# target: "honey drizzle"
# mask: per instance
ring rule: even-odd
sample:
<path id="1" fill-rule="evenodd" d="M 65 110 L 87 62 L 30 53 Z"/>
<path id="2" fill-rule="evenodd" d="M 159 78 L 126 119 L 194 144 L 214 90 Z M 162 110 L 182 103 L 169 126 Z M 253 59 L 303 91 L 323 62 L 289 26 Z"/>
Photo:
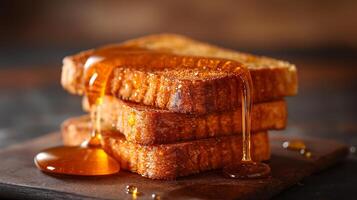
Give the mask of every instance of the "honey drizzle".
<path id="1" fill-rule="evenodd" d="M 252 107 L 253 102 L 252 98 L 252 86 L 253 88 L 251 77 L 249 71 L 239 76 L 243 85 L 241 97 L 242 101 L 241 105 L 242 115 L 242 159 L 240 163 L 236 164 L 232 164 L 224 167 L 223 171 L 226 176 L 230 178 L 245 179 L 249 179 L 264 178 L 269 176 L 271 171 L 270 167 L 266 164 L 261 162 L 254 162 L 251 157 L 251 119 L 250 115 Z"/>
<path id="2" fill-rule="evenodd" d="M 245 162 L 250 162 L 252 161 L 251 156 L 251 120 L 250 116 L 252 104 L 251 95 L 252 82 L 253 81 L 242 78 L 243 85 L 242 96 L 241 94 L 242 101 L 241 105 L 242 115 L 242 161 Z M 248 78 L 250 79 L 250 75 Z"/>
<path id="3" fill-rule="evenodd" d="M 91 117 L 93 128 L 90 139 L 83 142 L 80 146 L 76 147 L 61 146 L 44 150 L 35 156 L 34 162 L 39 169 L 45 172 L 61 174 L 78 175 L 90 176 L 116 174 L 120 169 L 120 167 L 117 161 L 106 153 L 101 147 L 102 136 L 101 133 L 101 117 L 100 108 L 105 94 L 108 81 L 112 68 L 98 67 L 102 65 L 101 61 L 103 57 L 92 57 L 87 60 L 84 73 L 85 77 L 85 92 L 88 98 L 90 104 L 96 104 L 95 109 L 91 111 Z"/>

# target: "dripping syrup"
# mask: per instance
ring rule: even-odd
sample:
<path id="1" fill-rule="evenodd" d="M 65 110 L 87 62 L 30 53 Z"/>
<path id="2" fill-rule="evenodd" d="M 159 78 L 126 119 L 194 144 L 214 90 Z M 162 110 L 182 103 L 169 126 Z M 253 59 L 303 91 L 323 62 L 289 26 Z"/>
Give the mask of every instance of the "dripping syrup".
<path id="1" fill-rule="evenodd" d="M 99 62 L 98 58 L 91 58 L 86 62 L 88 63 L 85 70 L 85 78 L 86 82 L 85 87 L 85 91 L 91 105 L 96 104 L 95 110 L 91 112 L 91 117 L 94 129 L 92 131 L 90 139 L 84 142 L 79 146 L 74 147 L 66 146 L 62 146 L 46 149 L 36 155 L 34 161 L 37 167 L 44 172 L 60 174 L 90 176 L 116 174 L 120 169 L 118 162 L 104 151 L 101 147 L 101 142 L 102 138 L 101 133 L 101 125 L 100 121 L 101 117 L 99 110 L 105 92 L 107 81 L 111 72 L 109 68 L 101 68 L 97 67 L 96 62 Z"/>
<path id="2" fill-rule="evenodd" d="M 252 82 L 249 71 L 247 70 L 240 76 L 243 87 L 241 96 L 242 118 L 242 158 L 240 162 L 236 164 L 232 164 L 224 167 L 223 170 L 224 174 L 230 178 L 243 179 L 251 179 L 264 178 L 269 176 L 271 171 L 270 167 L 266 164 L 261 162 L 256 162 L 252 160 L 251 155 L 251 119 L 250 115 L 253 102 L 251 97 L 252 89 Z"/>

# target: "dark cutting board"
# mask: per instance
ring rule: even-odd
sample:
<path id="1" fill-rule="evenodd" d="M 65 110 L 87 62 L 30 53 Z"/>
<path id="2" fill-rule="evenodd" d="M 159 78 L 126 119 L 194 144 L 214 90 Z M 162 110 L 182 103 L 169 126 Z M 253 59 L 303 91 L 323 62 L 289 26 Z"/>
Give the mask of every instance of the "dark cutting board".
<path id="1" fill-rule="evenodd" d="M 60 134 L 53 133 L 31 141 L 16 145 L 10 147 L 0 151 L 0 196 L 27 199 L 31 198 L 38 199 L 69 198 L 74 199 L 93 198 L 116 199 L 132 199 L 131 195 L 125 193 L 125 188 L 128 184 L 137 186 L 140 193 L 137 199 L 151 199 L 151 194 L 156 193 L 160 195 L 162 199 L 236 199 L 240 198 L 257 199 L 267 199 L 298 182 L 313 173 L 326 168 L 346 157 L 348 150 L 346 146 L 331 140 L 310 139 L 304 138 L 304 140 L 313 153 L 314 157 L 310 159 L 305 158 L 296 152 L 283 149 L 280 144 L 288 138 L 281 136 L 271 136 L 272 157 L 269 163 L 272 169 L 272 178 L 257 180 L 236 180 L 224 178 L 220 170 L 212 171 L 178 179 L 175 181 L 166 181 L 152 180 L 145 178 L 133 173 L 123 172 L 123 171 L 116 175 L 103 177 L 84 177 L 62 176 L 53 176 L 47 175 L 36 169 L 32 159 L 38 151 L 44 148 L 60 144 Z"/>

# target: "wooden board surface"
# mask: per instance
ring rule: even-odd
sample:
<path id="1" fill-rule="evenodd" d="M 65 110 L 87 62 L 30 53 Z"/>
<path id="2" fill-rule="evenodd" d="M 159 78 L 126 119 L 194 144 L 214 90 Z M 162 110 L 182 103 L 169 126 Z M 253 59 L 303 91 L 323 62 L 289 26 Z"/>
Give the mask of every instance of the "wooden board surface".
<path id="1" fill-rule="evenodd" d="M 235 180 L 226 178 L 222 176 L 221 170 L 212 171 L 178 179 L 174 181 L 167 181 L 151 180 L 132 173 L 122 171 L 118 174 L 113 176 L 97 177 L 88 177 L 56 176 L 45 174 L 38 170 L 33 163 L 33 158 L 37 152 L 44 148 L 60 144 L 60 135 L 56 132 L 25 143 L 15 145 L 0 151 L 0 195 L 6 197 L 43 199 L 64 198 L 81 199 L 85 198 L 122 199 L 133 199 L 131 195 L 125 193 L 125 189 L 126 185 L 134 185 L 138 187 L 140 194 L 137 199 L 151 199 L 151 194 L 156 193 L 160 195 L 162 199 L 236 199 L 240 198 L 259 199 L 266 199 L 295 184 L 307 176 L 313 173 L 326 168 L 343 159 L 348 154 L 348 150 L 346 146 L 331 140 L 310 139 L 304 138 L 306 143 L 313 153 L 313 158 L 307 159 L 295 152 L 286 150 L 281 147 L 282 142 L 288 139 L 282 136 L 275 135 L 271 137 L 272 157 L 269 163 L 272 169 L 272 177 L 267 179 L 255 180 Z"/>

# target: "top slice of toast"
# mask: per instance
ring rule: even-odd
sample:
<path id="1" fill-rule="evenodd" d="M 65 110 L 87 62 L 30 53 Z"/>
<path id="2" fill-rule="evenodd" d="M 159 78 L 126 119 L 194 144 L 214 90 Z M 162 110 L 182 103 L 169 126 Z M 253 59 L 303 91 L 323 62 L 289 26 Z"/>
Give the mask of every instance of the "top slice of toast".
<path id="1" fill-rule="evenodd" d="M 220 73 L 219 70 L 208 70 L 209 73 L 205 73 L 201 76 L 201 71 L 197 71 L 185 68 L 176 68 L 167 72 L 159 72 L 150 70 L 146 65 L 141 68 L 128 69 L 126 68 L 121 68 L 114 70 L 114 74 L 110 84 L 110 94 L 119 97 L 119 98 L 176 112 L 201 114 L 205 113 L 230 110 L 236 108 L 240 103 L 240 97 L 242 84 L 236 77 L 229 73 L 224 72 Z M 247 67 L 251 74 L 253 85 L 253 101 L 258 102 L 269 101 L 279 99 L 285 96 L 295 95 L 297 92 L 297 74 L 295 66 L 289 63 L 265 57 L 260 57 L 225 49 L 191 39 L 183 36 L 170 34 L 162 34 L 160 35 L 153 35 L 131 40 L 120 44 L 104 46 L 100 49 L 109 49 L 116 46 L 127 47 L 132 47 L 168 53 L 180 56 L 195 56 L 207 58 L 208 62 L 215 60 L 209 58 L 217 58 L 235 61 L 241 63 Z M 94 54 L 95 50 L 91 49 L 71 56 L 64 57 L 61 82 L 64 88 L 73 94 L 83 95 L 84 87 L 84 65 L 88 58 Z M 178 79 L 176 75 L 181 75 Z"/>

